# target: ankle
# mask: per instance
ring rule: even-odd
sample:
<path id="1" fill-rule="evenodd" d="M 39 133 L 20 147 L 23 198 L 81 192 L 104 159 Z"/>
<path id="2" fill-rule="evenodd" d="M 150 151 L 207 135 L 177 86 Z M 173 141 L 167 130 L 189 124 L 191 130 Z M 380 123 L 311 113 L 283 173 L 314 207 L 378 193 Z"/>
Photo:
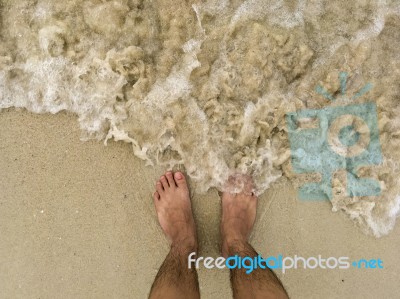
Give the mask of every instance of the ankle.
<path id="1" fill-rule="evenodd" d="M 197 240 L 194 238 L 186 238 L 181 240 L 173 242 L 171 245 L 171 250 L 173 250 L 179 253 L 179 254 L 183 254 L 185 255 L 196 251 L 197 254 L 198 248 Z"/>
<path id="2" fill-rule="evenodd" d="M 231 256 L 237 254 L 239 254 L 245 250 L 248 246 L 249 245 L 246 239 L 240 238 L 226 238 L 223 240 L 222 247 L 222 252 L 224 256 Z"/>

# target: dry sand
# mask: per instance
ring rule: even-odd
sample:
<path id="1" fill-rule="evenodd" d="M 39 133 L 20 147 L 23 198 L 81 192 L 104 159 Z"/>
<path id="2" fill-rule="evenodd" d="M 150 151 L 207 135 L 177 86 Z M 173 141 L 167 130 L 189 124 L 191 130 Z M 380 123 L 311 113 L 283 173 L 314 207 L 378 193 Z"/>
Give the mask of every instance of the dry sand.
<path id="1" fill-rule="evenodd" d="M 0 298 L 146 298 L 153 279 L 168 250 L 168 245 L 158 226 L 151 198 L 154 182 L 164 170 L 145 166 L 144 162 L 134 157 L 128 144 L 111 142 L 106 148 L 100 141 L 79 142 L 80 132 L 74 116 L 63 113 L 56 115 L 36 115 L 23 111 L 5 110 L 0 115 L 0 168 L 2 176 L 0 180 Z M 343 213 L 332 213 L 330 202 L 304 202 L 296 200 L 296 192 L 288 184 L 274 187 L 260 198 L 258 219 L 251 240 L 255 248 L 264 256 L 277 254 L 310 256 L 320 254 L 324 256 L 348 256 L 352 258 L 381 258 L 384 262 L 384 270 L 290 270 L 284 275 L 278 273 L 292 298 L 398 298 L 400 269 L 398 255 L 400 226 L 396 226 L 391 234 L 380 239 L 363 235 Z M 192 194 L 195 217 L 198 224 L 202 255 L 218 256 L 219 197 L 214 189 L 204 195 Z M 202 298 L 231 298 L 228 271 L 201 269 L 199 273 Z"/>

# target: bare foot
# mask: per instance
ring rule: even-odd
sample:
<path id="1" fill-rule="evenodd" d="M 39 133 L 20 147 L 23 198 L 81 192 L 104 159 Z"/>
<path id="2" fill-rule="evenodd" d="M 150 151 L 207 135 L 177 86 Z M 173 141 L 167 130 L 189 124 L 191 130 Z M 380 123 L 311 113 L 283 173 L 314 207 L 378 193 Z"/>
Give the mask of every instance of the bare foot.
<path id="1" fill-rule="evenodd" d="M 188 187 L 186 180 L 183 174 L 180 172 L 173 173 L 169 171 L 159 179 L 156 184 L 156 190 L 153 195 L 154 203 L 160 225 L 165 234 L 172 243 L 172 246 L 174 246 L 196 251 L 197 249 L 197 241 L 195 225 L 192 213 Z"/>
<path id="2" fill-rule="evenodd" d="M 232 244 L 241 243 L 247 243 L 250 234 L 253 228 L 256 216 L 257 198 L 253 192 L 253 183 L 251 177 L 239 176 L 230 177 L 228 183 L 232 188 L 237 184 L 239 179 L 241 184 L 244 184 L 242 193 L 232 193 L 226 192 L 222 193 L 222 216 L 221 225 L 222 247 L 222 253 L 225 258 L 229 255 L 229 249 Z"/>

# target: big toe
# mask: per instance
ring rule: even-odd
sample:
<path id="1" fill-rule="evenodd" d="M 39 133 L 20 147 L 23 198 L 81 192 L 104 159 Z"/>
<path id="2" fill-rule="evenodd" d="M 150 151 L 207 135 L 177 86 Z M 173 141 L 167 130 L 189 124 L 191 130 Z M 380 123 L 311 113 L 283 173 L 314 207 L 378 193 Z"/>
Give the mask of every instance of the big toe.
<path id="1" fill-rule="evenodd" d="M 187 183 L 185 177 L 183 173 L 178 171 L 179 172 L 175 172 L 174 175 L 175 182 L 179 189 L 180 188 L 187 188 Z"/>

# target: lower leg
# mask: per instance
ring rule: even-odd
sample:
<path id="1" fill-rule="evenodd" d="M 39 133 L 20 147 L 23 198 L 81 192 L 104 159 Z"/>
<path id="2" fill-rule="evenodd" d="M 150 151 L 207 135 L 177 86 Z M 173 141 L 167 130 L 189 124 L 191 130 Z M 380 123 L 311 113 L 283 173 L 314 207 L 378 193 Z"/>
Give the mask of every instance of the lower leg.
<path id="1" fill-rule="evenodd" d="M 268 268 L 264 269 L 255 269 L 249 274 L 246 273 L 246 269 L 235 269 L 231 270 L 231 281 L 234 297 L 239 299 L 244 298 L 289 298 L 282 284 L 273 271 Z M 228 251 L 228 255 L 231 256 L 237 255 L 241 257 L 255 257 L 259 255 L 249 243 L 241 241 L 236 241 L 227 245 Z"/>
<path id="2" fill-rule="evenodd" d="M 244 186 L 244 190 L 240 193 L 232 194 L 225 191 L 222 195 L 222 219 L 221 224 L 222 246 L 222 252 L 225 257 L 237 255 L 243 257 L 256 257 L 258 254 L 248 242 L 248 238 L 253 228 L 256 215 L 257 198 L 252 191 L 253 187 L 251 178 L 242 176 L 237 177 L 231 177 L 228 183 L 234 185 L 239 183 Z M 255 269 L 249 274 L 246 273 L 246 269 L 236 269 L 231 270 L 231 281 L 234 298 L 240 299 L 245 298 L 289 298 L 281 282 L 271 269 Z"/>
<path id="3" fill-rule="evenodd" d="M 153 198 L 159 222 L 165 234 L 171 242 L 171 249 L 159 270 L 151 289 L 149 298 L 178 299 L 184 299 L 200 298 L 197 274 L 195 268 L 188 269 L 188 255 L 193 252 L 197 252 L 197 241 L 195 225 L 192 214 L 188 187 L 185 178 L 182 173 L 178 172 L 174 174 L 168 171 L 156 184 L 157 191 L 154 194 Z"/>
<path id="4" fill-rule="evenodd" d="M 149 298 L 169 298 L 173 299 L 196 298 L 200 298 L 199 293 L 199 287 L 197 274 L 195 268 L 189 269 L 187 264 L 188 256 L 191 252 L 196 252 L 195 248 L 180 248 L 172 245 L 170 251 L 159 270 L 152 286 Z"/>

